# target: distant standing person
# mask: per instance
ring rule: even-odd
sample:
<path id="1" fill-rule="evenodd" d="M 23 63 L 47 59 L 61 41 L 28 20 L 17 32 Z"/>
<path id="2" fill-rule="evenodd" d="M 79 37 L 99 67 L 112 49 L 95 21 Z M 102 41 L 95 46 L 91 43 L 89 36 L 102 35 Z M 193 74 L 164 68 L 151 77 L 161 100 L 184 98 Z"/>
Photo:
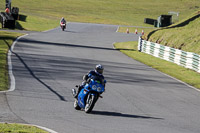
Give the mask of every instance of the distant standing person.
<path id="1" fill-rule="evenodd" d="M 5 11 L 6 13 L 10 13 L 10 12 L 9 8 L 6 8 Z"/>

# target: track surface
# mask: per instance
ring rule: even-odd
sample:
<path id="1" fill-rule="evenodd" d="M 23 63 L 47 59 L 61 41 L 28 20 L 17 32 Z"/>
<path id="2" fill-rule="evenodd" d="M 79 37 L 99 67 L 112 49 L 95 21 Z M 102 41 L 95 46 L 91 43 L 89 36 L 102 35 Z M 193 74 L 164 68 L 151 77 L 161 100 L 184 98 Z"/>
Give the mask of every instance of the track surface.
<path id="1" fill-rule="evenodd" d="M 77 132 L 87 133 L 91 132 L 96 133 L 158 133 L 200 133 L 200 93 L 193 89 L 155 70 L 124 55 L 118 51 L 113 49 L 112 43 L 117 42 L 137 40 L 138 35 L 117 33 L 116 34 L 117 26 L 111 25 L 90 24 L 82 23 L 68 23 L 67 31 L 62 32 L 60 28 L 54 29 L 50 31 L 39 33 L 33 33 L 19 40 L 15 46 L 14 52 L 12 56 L 13 71 L 16 81 L 16 87 L 15 91 L 1 94 L 0 101 L 1 106 L 0 113 L 1 121 L 28 123 L 39 125 L 52 129 L 60 133 L 79 133 Z M 82 75 L 93 69 L 95 65 L 101 63 L 105 68 L 104 74 L 107 80 L 106 91 L 103 95 L 104 99 L 99 99 L 91 114 L 86 114 L 82 111 L 76 111 L 73 107 L 73 99 L 71 94 L 71 90 L 76 84 L 80 84 L 82 80 Z"/>

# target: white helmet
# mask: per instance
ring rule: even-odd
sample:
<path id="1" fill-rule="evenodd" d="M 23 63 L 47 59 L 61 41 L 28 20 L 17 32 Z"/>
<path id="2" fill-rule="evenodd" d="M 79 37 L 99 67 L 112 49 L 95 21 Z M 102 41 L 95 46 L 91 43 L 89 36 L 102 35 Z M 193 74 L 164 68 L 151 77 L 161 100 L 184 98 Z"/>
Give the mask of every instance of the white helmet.
<path id="1" fill-rule="evenodd" d="M 100 64 L 98 64 L 97 66 L 96 64 L 95 70 L 97 73 L 102 74 L 103 74 L 104 67 Z"/>

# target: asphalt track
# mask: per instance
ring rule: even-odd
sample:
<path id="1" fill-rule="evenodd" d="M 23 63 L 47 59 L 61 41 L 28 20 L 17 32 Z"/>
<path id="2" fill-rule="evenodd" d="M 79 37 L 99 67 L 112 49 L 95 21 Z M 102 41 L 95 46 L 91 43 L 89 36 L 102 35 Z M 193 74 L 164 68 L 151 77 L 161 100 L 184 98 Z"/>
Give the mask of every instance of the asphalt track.
<path id="1" fill-rule="evenodd" d="M 13 51 L 12 58 L 13 73 L 15 77 L 15 91 L 0 94 L 0 120 L 5 122 L 15 122 L 33 124 L 38 125 L 52 129 L 60 133 L 119 133 L 200 133 L 200 92 L 193 89 L 182 83 L 124 55 L 118 51 L 113 49 L 112 43 L 117 42 L 138 40 L 138 35 L 130 34 L 116 33 L 117 26 L 113 25 L 90 24 L 84 23 L 69 23 L 66 31 L 62 31 L 58 28 L 46 32 L 38 33 L 32 33 L 18 40 Z M 99 100 L 96 104 L 92 113 L 88 115 L 82 111 L 76 111 L 73 107 L 73 98 L 71 94 L 71 90 L 76 84 L 80 84 L 82 80 L 82 75 L 93 69 L 95 65 L 101 63 L 105 68 L 104 74 L 107 80 L 106 91 L 103 95 L 104 98 Z"/>

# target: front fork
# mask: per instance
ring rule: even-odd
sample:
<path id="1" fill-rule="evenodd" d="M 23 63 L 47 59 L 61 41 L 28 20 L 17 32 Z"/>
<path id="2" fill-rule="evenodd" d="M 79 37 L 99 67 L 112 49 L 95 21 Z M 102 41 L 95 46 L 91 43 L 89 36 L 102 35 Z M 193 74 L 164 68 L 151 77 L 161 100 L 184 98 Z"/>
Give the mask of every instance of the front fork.
<path id="1" fill-rule="evenodd" d="M 98 94 L 90 93 L 89 93 L 87 97 L 86 104 L 89 103 L 90 97 L 93 95 L 95 99 L 94 100 L 96 104 L 96 100 L 97 101 L 99 97 Z"/>

